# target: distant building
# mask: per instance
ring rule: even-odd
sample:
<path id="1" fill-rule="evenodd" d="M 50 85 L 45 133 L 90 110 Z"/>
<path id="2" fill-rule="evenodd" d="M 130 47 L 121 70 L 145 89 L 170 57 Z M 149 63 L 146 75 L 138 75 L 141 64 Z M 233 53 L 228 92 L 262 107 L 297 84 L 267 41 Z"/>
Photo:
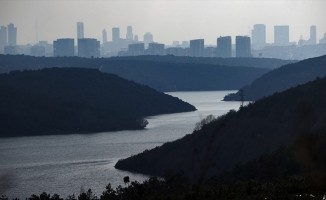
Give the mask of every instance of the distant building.
<path id="1" fill-rule="evenodd" d="M 116 27 L 114 28 L 112 28 L 112 41 L 114 42 L 118 42 L 120 38 L 120 29 Z"/>
<path id="2" fill-rule="evenodd" d="M 256 24 L 255 23 L 254 28 L 251 33 L 252 35 L 252 48 L 255 50 L 263 49 L 266 45 L 266 28 L 264 24 Z"/>
<path id="3" fill-rule="evenodd" d="M 84 23 L 82 22 L 77 22 L 77 39 L 83 39 L 84 37 Z"/>
<path id="4" fill-rule="evenodd" d="M 153 36 L 150 32 L 146 32 L 143 37 L 144 45 L 145 43 L 145 48 L 148 48 L 148 44 L 153 42 Z"/>
<path id="5" fill-rule="evenodd" d="M 252 57 L 251 54 L 251 46 L 250 37 L 246 36 L 236 36 L 236 57 Z"/>
<path id="6" fill-rule="evenodd" d="M 54 57 L 61 56 L 73 56 L 75 55 L 74 50 L 74 39 L 68 38 L 64 38 L 66 39 L 57 39 L 57 40 L 53 42 L 53 49 L 54 47 L 53 55 Z"/>
<path id="7" fill-rule="evenodd" d="M 7 44 L 7 27 L 3 26 L 1 26 L 0 31 L 0 53 L 3 53 L 4 51 L 4 46 L 8 45 Z"/>
<path id="8" fill-rule="evenodd" d="M 95 39 L 89 38 L 86 38 L 82 39 L 78 39 L 78 56 L 81 57 L 91 58 L 92 57 L 100 57 L 100 42 Z"/>
<path id="9" fill-rule="evenodd" d="M 317 43 L 317 37 L 316 30 L 316 26 L 311 26 L 310 29 L 310 36 L 309 40 L 304 40 L 301 38 L 298 42 L 298 46 L 311 45 L 316 45 Z"/>
<path id="10" fill-rule="evenodd" d="M 105 29 L 102 31 L 102 35 L 103 43 L 104 45 L 107 41 L 107 33 Z"/>
<path id="11" fill-rule="evenodd" d="M 179 41 L 173 41 L 172 44 L 173 47 L 179 47 L 180 46 Z"/>
<path id="12" fill-rule="evenodd" d="M 145 53 L 145 54 L 150 55 L 164 55 L 165 44 L 164 46 L 164 44 L 156 43 L 152 43 L 154 42 L 150 43 L 149 44 L 148 48 Z"/>
<path id="13" fill-rule="evenodd" d="M 181 47 L 185 48 L 189 48 L 189 41 L 182 41 L 181 46 Z"/>
<path id="14" fill-rule="evenodd" d="M 8 32 L 8 45 L 17 45 L 17 28 L 13 26 L 15 25 L 11 23 L 7 26 Z"/>
<path id="15" fill-rule="evenodd" d="M 50 44 L 46 41 L 39 41 L 38 45 L 39 43 L 39 45 L 44 47 L 45 49 L 45 56 L 51 56 L 52 58 L 53 54 L 53 44 Z"/>
<path id="16" fill-rule="evenodd" d="M 133 40 L 133 37 L 132 26 L 127 26 L 127 30 L 126 37 L 127 40 Z"/>
<path id="17" fill-rule="evenodd" d="M 205 47 L 204 50 L 204 55 L 202 56 L 206 57 L 210 57 L 211 58 L 216 57 L 216 48 L 214 47 Z"/>
<path id="18" fill-rule="evenodd" d="M 18 51 L 17 46 L 16 46 L 8 45 L 10 46 L 5 46 L 4 49 L 4 54 L 7 54 L 14 55 L 18 54 Z"/>
<path id="19" fill-rule="evenodd" d="M 274 26 L 274 43 L 278 45 L 288 45 L 289 43 L 289 26 L 285 25 L 283 26 Z"/>
<path id="20" fill-rule="evenodd" d="M 319 44 L 326 44 L 326 33 L 325 33 L 323 38 L 319 40 Z"/>
<path id="21" fill-rule="evenodd" d="M 31 50 L 31 54 L 32 56 L 36 56 L 40 57 L 41 56 L 45 56 L 45 47 L 39 45 L 36 45 L 32 46 L 30 50 Z"/>
<path id="22" fill-rule="evenodd" d="M 311 26 L 310 29 L 310 39 L 309 40 L 311 45 L 313 45 L 317 44 L 317 32 L 316 34 L 317 30 L 316 32 L 316 26 Z"/>
<path id="23" fill-rule="evenodd" d="M 128 55 L 130 56 L 134 56 L 143 55 L 144 53 L 145 48 L 144 47 L 144 43 L 136 43 L 134 44 L 129 44 L 128 47 Z"/>
<path id="24" fill-rule="evenodd" d="M 138 42 L 138 37 L 137 33 L 134 37 L 134 41 L 137 42 Z"/>
<path id="25" fill-rule="evenodd" d="M 232 57 L 232 41 L 231 36 L 224 36 L 226 37 L 221 37 L 217 38 L 217 57 L 227 58 Z"/>
<path id="26" fill-rule="evenodd" d="M 178 47 L 170 47 L 165 49 L 165 54 L 167 55 L 182 56 L 186 56 L 187 54 L 186 55 L 186 50 L 184 48 Z"/>
<path id="27" fill-rule="evenodd" d="M 204 39 L 198 39 L 194 40 L 190 40 L 190 45 L 189 56 L 194 57 L 203 57 L 204 55 Z"/>

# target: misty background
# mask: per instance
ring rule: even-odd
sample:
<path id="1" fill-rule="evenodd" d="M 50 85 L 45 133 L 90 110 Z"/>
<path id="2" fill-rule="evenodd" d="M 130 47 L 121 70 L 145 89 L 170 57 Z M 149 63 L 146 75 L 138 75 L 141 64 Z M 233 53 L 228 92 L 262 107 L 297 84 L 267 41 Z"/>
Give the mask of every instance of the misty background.
<path id="1" fill-rule="evenodd" d="M 46 0 L 31 1 L 27 0 L 0 0 L 0 25 L 6 25 L 13 23 L 18 27 L 17 44 L 36 44 L 36 29 L 38 29 L 38 40 L 52 41 L 58 38 L 77 38 L 76 23 L 80 21 L 84 23 L 85 38 L 95 38 L 102 42 L 102 29 L 110 30 L 114 27 L 120 27 L 120 35 L 124 36 L 130 24 L 133 28 L 133 32 L 141 37 L 147 32 L 152 32 L 155 41 L 171 45 L 173 41 L 189 40 L 196 38 L 205 38 L 205 44 L 216 44 L 216 37 L 230 35 L 234 38 L 237 35 L 249 35 L 254 24 L 266 24 L 266 43 L 272 43 L 274 39 L 274 25 L 290 25 L 290 42 L 299 40 L 301 36 L 305 39 L 309 39 L 309 29 L 312 24 L 317 26 L 317 42 L 326 33 L 325 14 L 326 1 L 322 0 L 254 0 L 250 1 L 240 0 L 229 1 L 225 0 L 192 0 L 188 1 L 180 0 L 86 0 L 79 1 L 71 0 L 62 1 Z M 111 31 L 108 31 L 108 38 L 112 38 Z"/>

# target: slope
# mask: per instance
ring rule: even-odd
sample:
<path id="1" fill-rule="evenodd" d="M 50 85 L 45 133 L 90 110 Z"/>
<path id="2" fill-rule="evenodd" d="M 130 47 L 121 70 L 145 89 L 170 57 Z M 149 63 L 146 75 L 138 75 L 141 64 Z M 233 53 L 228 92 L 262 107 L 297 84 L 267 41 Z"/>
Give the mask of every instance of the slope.
<path id="1" fill-rule="evenodd" d="M 102 72 L 112 73 L 127 79 L 143 84 L 148 85 L 157 90 L 165 92 L 176 91 L 201 91 L 224 90 L 232 90 L 237 89 L 245 84 L 250 84 L 253 80 L 269 71 L 269 69 L 246 67 L 237 67 L 188 63 L 175 63 L 131 60 L 118 60 L 116 61 L 106 61 L 101 69 Z"/>
<path id="2" fill-rule="evenodd" d="M 95 132 L 125 130 L 126 129 L 143 129 L 147 122 L 142 118 L 147 116 L 170 113 L 192 111 L 196 110 L 193 106 L 180 100 L 180 99 L 166 95 L 148 87 L 129 81 L 123 79 L 115 75 L 103 73 L 93 69 L 71 68 L 49 68 L 35 71 L 13 71 L 8 74 L 0 74 L 0 90 L 1 94 L 0 109 L 0 117 L 1 121 L 0 132 L 1 137 L 29 135 L 58 134 Z"/>
<path id="3" fill-rule="evenodd" d="M 271 71 L 265 74 L 253 81 L 250 85 L 242 86 L 245 95 L 245 100 L 250 101 L 254 101 L 261 98 L 272 94 L 276 92 L 280 92 L 295 86 L 299 84 L 303 84 L 309 81 L 314 80 L 318 76 L 323 78 L 326 74 L 326 56 L 320 56 L 322 57 L 313 58 L 305 60 L 295 63 L 286 65 L 279 68 Z M 237 101 L 240 99 L 238 91 L 237 93 L 228 95 L 224 97 L 224 101 Z"/>
<path id="4" fill-rule="evenodd" d="M 225 115 L 214 121 L 203 126 L 199 131 L 195 131 L 181 139 L 168 143 L 156 148 L 128 158 L 120 160 L 115 167 L 119 169 L 142 173 L 162 176 L 167 169 L 171 169 L 175 171 L 183 170 L 193 181 L 203 180 L 213 175 L 233 168 L 237 164 L 245 163 L 255 158 L 264 153 L 269 153 L 275 151 L 282 145 L 287 145 L 292 144 L 296 137 L 303 132 L 322 130 L 326 128 L 326 108 L 324 104 L 326 101 L 326 78 L 322 78 L 314 81 L 262 99 L 243 107 L 238 111 L 231 111 Z"/>

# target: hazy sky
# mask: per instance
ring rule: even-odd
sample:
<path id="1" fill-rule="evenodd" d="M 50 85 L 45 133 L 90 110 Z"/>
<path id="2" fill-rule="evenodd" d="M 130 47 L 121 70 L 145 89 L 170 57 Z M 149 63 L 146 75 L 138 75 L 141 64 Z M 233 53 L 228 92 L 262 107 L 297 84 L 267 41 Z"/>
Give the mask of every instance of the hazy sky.
<path id="1" fill-rule="evenodd" d="M 14 23 L 18 30 L 17 44 L 36 43 L 35 28 L 37 15 L 38 23 L 38 40 L 46 40 L 51 43 L 58 38 L 76 38 L 76 25 L 78 21 L 84 22 L 84 37 L 89 38 L 96 38 L 102 41 L 102 30 L 106 29 L 108 33 L 108 40 L 111 40 L 111 27 L 120 27 L 120 37 L 125 38 L 127 26 L 132 25 L 134 34 L 138 34 L 141 41 L 145 32 L 151 32 L 154 37 L 154 41 L 169 44 L 173 41 L 180 41 L 201 38 L 205 39 L 205 44 L 216 44 L 216 37 L 231 35 L 233 42 L 236 35 L 248 35 L 254 24 L 262 23 L 266 25 L 267 42 L 272 44 L 274 35 L 273 30 L 274 25 L 290 25 L 290 41 L 298 41 L 302 34 L 303 39 L 309 39 L 309 30 L 311 25 L 317 25 L 317 39 L 321 39 L 326 31 L 326 0 L 228 0 L 111 0 L 38 0 L 34 1 L 26 0 L 0 0 L 0 25 L 6 26 L 10 23 Z"/>

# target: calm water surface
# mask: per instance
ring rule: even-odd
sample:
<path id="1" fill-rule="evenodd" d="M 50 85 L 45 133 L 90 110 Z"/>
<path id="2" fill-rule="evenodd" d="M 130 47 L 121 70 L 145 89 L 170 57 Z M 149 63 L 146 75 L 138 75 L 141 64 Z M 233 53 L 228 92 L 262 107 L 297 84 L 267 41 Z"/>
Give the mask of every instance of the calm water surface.
<path id="1" fill-rule="evenodd" d="M 145 130 L 97 133 L 84 135 L 79 134 L 65 135 L 41 136 L 10 138 L 0 139 L 0 195 L 5 194 L 10 198 L 17 197 L 24 199 L 32 194 L 39 194 L 44 191 L 51 194 L 57 193 L 64 198 L 69 195 L 73 194 L 77 195 L 83 190 L 91 188 L 96 195 L 100 196 L 106 185 L 110 183 L 115 187 L 123 183 L 123 176 L 129 176 L 131 181 L 136 180 L 140 182 L 149 177 L 139 174 L 135 174 L 115 169 L 114 166 L 119 159 L 127 157 L 155 147 L 161 145 L 166 142 L 176 140 L 193 131 L 196 123 L 211 113 L 215 116 L 221 115 L 232 109 L 238 109 L 240 102 L 224 102 L 220 100 L 227 94 L 236 91 L 214 91 L 212 92 L 172 92 L 167 94 L 177 97 L 195 106 L 199 110 L 192 112 L 154 116 L 148 118 L 149 124 Z"/>

